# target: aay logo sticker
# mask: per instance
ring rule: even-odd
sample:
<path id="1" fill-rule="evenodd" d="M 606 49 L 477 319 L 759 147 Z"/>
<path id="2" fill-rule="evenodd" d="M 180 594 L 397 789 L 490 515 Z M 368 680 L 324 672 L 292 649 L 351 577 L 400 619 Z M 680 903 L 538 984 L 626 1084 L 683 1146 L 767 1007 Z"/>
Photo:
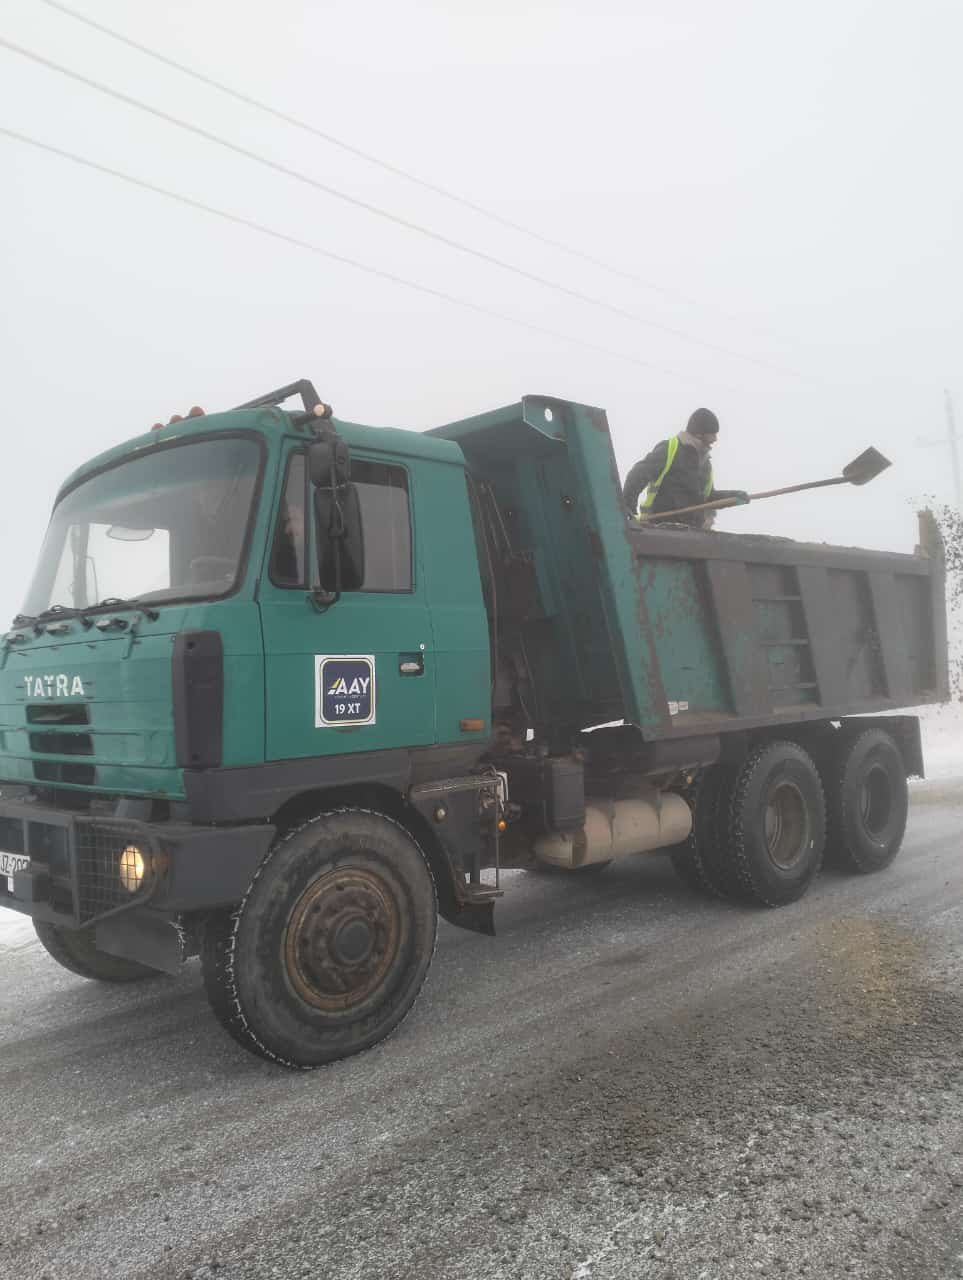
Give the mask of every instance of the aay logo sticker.
<path id="1" fill-rule="evenodd" d="M 374 724 L 376 716 L 375 660 L 373 656 L 315 655 L 315 683 L 316 727 Z"/>

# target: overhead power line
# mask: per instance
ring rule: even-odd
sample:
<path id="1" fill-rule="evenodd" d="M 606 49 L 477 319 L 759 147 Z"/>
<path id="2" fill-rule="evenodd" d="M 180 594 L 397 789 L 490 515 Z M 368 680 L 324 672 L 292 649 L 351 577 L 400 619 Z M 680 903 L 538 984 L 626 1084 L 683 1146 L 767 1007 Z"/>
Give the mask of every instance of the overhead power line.
<path id="1" fill-rule="evenodd" d="M 555 329 L 525 320 L 332 251 L 316 244 L 228 210 L 222 209 L 17 131 L 0 126 L 0 136 L 7 137 L 86 168 L 112 177 L 130 185 L 167 198 L 319 256 L 456 306 L 556 339 L 671 377 L 704 385 L 705 380 Z"/>
<path id="2" fill-rule="evenodd" d="M 0 46 L 123 104 L 143 112 L 350 205 L 543 287 L 551 289 L 577 301 L 598 307 L 615 315 L 731 358 L 739 359 L 781 374 L 800 378 L 804 375 L 653 320 L 492 255 L 343 191 L 249 148 L 241 145 L 52 60 L 0 35 Z"/>
<path id="3" fill-rule="evenodd" d="M 431 181 L 323 130 L 303 119 L 232 87 L 144 44 L 103 23 L 57 0 L 39 0 L 49 7 L 134 50 L 243 104 L 261 111 L 286 124 L 303 131 L 331 145 L 492 221 L 554 249 L 558 250 L 669 299 L 728 315 L 723 309 L 652 281 L 632 271 L 562 240 L 548 236 L 526 225 L 513 220 L 442 185 Z"/>

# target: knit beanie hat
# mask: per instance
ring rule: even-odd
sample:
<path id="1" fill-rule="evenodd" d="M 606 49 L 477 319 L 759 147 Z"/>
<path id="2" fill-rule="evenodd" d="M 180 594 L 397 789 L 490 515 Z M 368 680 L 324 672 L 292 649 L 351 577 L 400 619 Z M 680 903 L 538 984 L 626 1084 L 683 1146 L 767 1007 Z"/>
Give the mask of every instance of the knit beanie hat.
<path id="1" fill-rule="evenodd" d="M 693 412 L 688 421 L 686 431 L 693 435 L 712 435 L 719 433 L 719 420 L 713 412 L 705 408 L 700 408 Z"/>

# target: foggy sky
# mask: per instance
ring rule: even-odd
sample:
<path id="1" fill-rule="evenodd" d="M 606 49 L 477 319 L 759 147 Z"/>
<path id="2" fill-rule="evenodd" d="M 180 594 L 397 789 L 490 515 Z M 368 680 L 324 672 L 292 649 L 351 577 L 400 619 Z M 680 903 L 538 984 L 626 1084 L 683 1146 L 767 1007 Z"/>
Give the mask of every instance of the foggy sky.
<path id="1" fill-rule="evenodd" d="M 0 50 L 0 124 L 476 303 L 652 363 L 648 369 L 423 296 L 1 138 L 3 477 L 0 609 L 7 621 L 20 606 L 58 484 L 81 460 L 196 402 L 213 412 L 304 375 L 346 420 L 421 429 L 542 392 L 606 407 L 622 472 L 704 404 L 723 422 L 715 469 L 719 485 L 759 490 L 834 473 L 869 443 L 890 456 L 895 467 L 870 487 L 776 500 L 722 516 L 720 527 L 912 551 L 915 501 L 953 498 L 942 391 L 952 389 L 963 429 L 963 167 L 959 159 L 961 6 L 948 2 L 651 0 L 647 3 L 329 3 L 172 0 L 150 7 L 113 0 L 73 0 L 76 8 L 179 60 L 550 237 L 569 242 L 659 286 L 658 293 L 536 243 L 195 83 L 31 0 L 0 0 L 0 30 L 8 38 L 398 214 L 647 318 L 639 324 L 558 294 L 389 224 Z M 664 333 L 661 324 L 752 358 L 740 359 Z"/>

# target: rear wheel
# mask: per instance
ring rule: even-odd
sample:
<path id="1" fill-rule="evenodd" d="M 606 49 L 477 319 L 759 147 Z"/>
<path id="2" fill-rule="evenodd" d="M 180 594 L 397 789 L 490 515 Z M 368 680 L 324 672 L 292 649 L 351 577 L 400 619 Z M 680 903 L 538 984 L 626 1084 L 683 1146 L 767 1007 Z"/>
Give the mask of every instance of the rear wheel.
<path id="1" fill-rule="evenodd" d="M 869 873 L 883 869 L 891 863 L 901 847 L 908 815 L 908 792 L 906 771 L 902 756 L 892 737 L 883 730 L 869 729 L 855 736 L 842 731 L 828 756 L 823 772 L 827 798 L 827 854 L 838 867 L 849 872 Z"/>
<path id="2" fill-rule="evenodd" d="M 823 790 L 814 761 L 805 750 L 793 742 L 777 741 L 758 747 L 745 759 L 736 777 L 729 799 L 727 822 L 727 857 L 743 896 L 761 905 L 783 906 L 803 896 L 820 869 L 826 840 L 826 817 Z"/>
<path id="3" fill-rule="evenodd" d="M 738 883 L 727 855 L 725 822 L 734 774 L 731 766 L 718 764 L 703 771 L 683 794 L 692 809 L 693 825 L 687 841 L 671 849 L 671 862 L 678 876 L 688 887 L 715 897 L 733 897 L 738 891 Z"/>
<path id="4" fill-rule="evenodd" d="M 202 964 L 205 986 L 214 1012 L 231 1035 L 248 1050 L 286 1065 L 309 1068 L 356 1053 L 386 1037 L 408 1013 L 425 979 L 435 945 L 437 913 L 434 883 L 421 850 L 400 826 L 375 812 L 345 811 L 324 815 L 279 842 L 267 857 L 238 910 L 212 915 L 203 931 Z"/>
<path id="5" fill-rule="evenodd" d="M 38 939 L 51 957 L 64 968 L 87 979 L 114 982 L 130 982 L 161 976 L 159 971 L 132 961 L 110 955 L 96 949 L 94 929 L 70 930 L 46 922 L 34 921 L 34 926 Z"/>

